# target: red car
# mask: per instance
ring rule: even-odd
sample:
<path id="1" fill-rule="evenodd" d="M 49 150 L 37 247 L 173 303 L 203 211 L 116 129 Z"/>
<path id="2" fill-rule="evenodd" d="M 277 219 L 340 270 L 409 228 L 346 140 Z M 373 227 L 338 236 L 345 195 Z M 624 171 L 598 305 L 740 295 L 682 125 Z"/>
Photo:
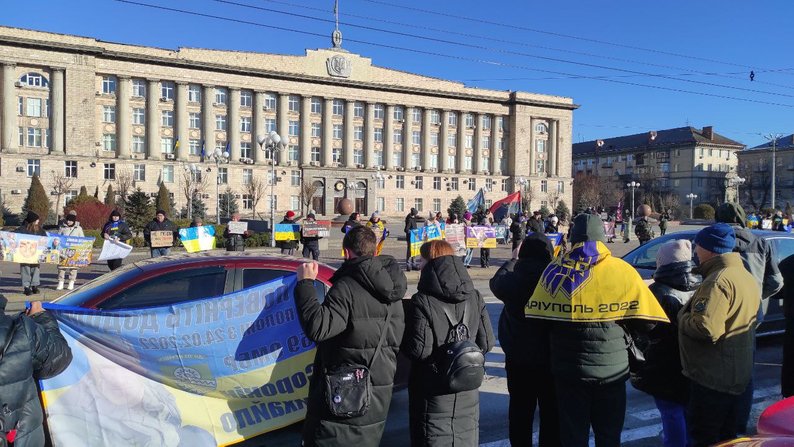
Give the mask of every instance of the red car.
<path id="1" fill-rule="evenodd" d="M 749 438 L 741 438 L 721 444 L 720 447 L 725 447 L 729 446 L 736 447 L 773 447 L 794 446 L 794 396 L 780 401 L 766 408 L 759 418 L 756 435 Z"/>

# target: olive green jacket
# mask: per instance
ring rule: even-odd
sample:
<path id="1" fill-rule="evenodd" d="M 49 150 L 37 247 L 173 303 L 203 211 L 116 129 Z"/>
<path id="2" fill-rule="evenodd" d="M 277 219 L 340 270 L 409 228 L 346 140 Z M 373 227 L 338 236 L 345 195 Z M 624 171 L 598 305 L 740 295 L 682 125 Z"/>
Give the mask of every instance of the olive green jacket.
<path id="1" fill-rule="evenodd" d="M 744 391 L 751 378 L 753 364 L 754 328 L 761 295 L 758 284 L 745 268 L 739 253 L 727 253 L 715 257 L 701 264 L 698 271 L 705 279 L 692 298 L 679 312 L 679 339 L 683 374 L 698 384 L 720 392 L 738 395 Z"/>

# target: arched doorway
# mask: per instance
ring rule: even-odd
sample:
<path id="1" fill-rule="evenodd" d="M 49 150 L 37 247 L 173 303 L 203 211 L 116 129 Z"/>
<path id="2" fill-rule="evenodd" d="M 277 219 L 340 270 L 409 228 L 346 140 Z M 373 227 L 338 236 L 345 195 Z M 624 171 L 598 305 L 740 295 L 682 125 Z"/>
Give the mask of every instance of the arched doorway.
<path id="1" fill-rule="evenodd" d="M 323 181 L 317 180 L 312 183 L 314 191 L 311 200 L 311 207 L 315 213 L 321 215 L 325 215 L 325 186 Z"/>

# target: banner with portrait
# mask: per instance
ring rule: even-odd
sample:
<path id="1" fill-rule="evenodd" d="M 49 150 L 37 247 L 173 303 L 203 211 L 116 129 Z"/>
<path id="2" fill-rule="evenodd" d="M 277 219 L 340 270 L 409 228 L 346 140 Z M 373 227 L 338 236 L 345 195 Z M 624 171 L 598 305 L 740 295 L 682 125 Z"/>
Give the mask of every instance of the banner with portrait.
<path id="1" fill-rule="evenodd" d="M 53 251 L 53 238 L 46 236 L 0 231 L 0 260 L 16 263 L 27 264 L 35 264 L 44 263 L 57 264 L 59 261 L 59 255 L 57 249 Z"/>
<path id="2" fill-rule="evenodd" d="M 183 228 L 179 230 L 179 234 L 182 244 L 188 253 L 210 250 L 214 249 L 216 245 L 215 227 L 210 225 L 202 226 Z"/>
<path id="3" fill-rule="evenodd" d="M 91 237 L 78 237 L 47 233 L 50 239 L 49 248 L 49 256 L 52 256 L 55 264 L 54 256 L 57 256 L 57 262 L 60 267 L 77 268 L 90 266 L 92 259 L 92 251 L 95 238 Z"/>
<path id="4" fill-rule="evenodd" d="M 290 275 L 258 286 L 223 296 L 142 309 L 103 311 L 47 304 L 43 305 L 55 316 L 75 358 L 67 369 L 57 376 L 40 382 L 49 431 L 54 446 L 188 446 L 229 445 L 298 422 L 304 418 L 316 345 L 304 335 L 299 322 L 293 296 L 296 276 Z"/>
<path id="5" fill-rule="evenodd" d="M 412 257 L 420 255 L 420 249 L 421 245 L 428 241 L 444 239 L 445 227 L 444 223 L 428 225 L 410 231 L 411 253 Z"/>
<path id="6" fill-rule="evenodd" d="M 483 226 L 466 226 L 466 248 L 497 248 L 495 229 L 493 227 Z"/>
<path id="7" fill-rule="evenodd" d="M 445 240 L 451 245 L 457 256 L 464 256 L 466 252 L 466 247 L 465 224 L 447 224 L 445 228 Z"/>

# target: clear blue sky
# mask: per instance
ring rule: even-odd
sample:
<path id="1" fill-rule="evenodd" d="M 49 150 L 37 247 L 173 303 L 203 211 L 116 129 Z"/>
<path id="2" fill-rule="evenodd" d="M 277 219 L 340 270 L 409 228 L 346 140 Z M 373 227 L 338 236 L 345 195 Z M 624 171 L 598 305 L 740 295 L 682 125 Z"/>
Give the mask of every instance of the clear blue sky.
<path id="1" fill-rule="evenodd" d="M 574 113 L 574 142 L 688 125 L 699 127 L 712 124 L 717 132 L 752 146 L 764 142 L 759 133 L 794 133 L 794 3 L 790 0 L 747 1 L 721 0 L 610 1 L 444 0 L 340 0 L 340 18 L 346 49 L 372 58 L 377 65 L 463 82 L 467 85 L 506 90 L 519 90 L 572 97 L 582 107 Z M 333 20 L 333 0 L 133 0 L 138 2 L 263 24 L 258 26 L 104 0 L 38 1 L 32 2 L 4 2 L 0 19 L 2 25 L 87 36 L 109 41 L 169 48 L 198 47 L 303 55 L 305 48 L 330 47 L 331 23 L 277 13 L 272 10 Z M 270 10 L 246 8 L 232 3 L 249 5 Z M 755 70 L 755 82 L 749 81 L 750 70 Z M 673 90 L 685 90 L 714 96 L 705 96 Z"/>

